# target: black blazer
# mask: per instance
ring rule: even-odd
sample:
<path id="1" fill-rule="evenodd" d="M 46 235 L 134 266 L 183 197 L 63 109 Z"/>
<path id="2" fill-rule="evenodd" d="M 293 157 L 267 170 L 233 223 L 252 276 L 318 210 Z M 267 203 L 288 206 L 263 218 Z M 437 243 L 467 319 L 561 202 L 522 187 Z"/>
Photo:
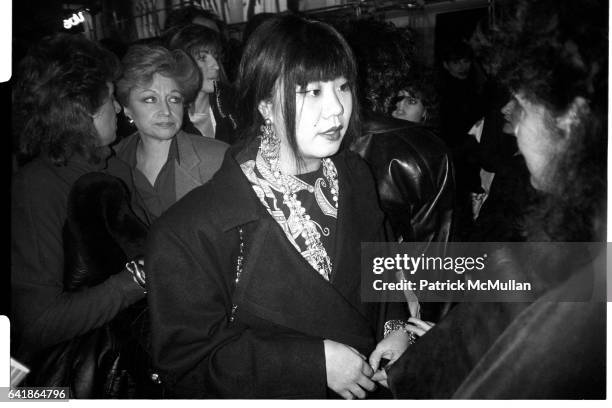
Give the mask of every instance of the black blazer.
<path id="1" fill-rule="evenodd" d="M 146 254 L 154 365 L 159 369 L 164 383 L 175 397 L 288 398 L 325 398 L 327 394 L 323 338 L 350 345 L 368 356 L 380 337 L 385 318 L 406 318 L 405 306 L 399 303 L 383 307 L 376 303 L 362 303 L 360 296 L 360 242 L 379 241 L 383 238 L 383 216 L 377 205 L 373 181 L 365 164 L 354 153 L 342 152 L 333 159 L 338 171 L 340 187 L 339 213 L 332 280 L 328 283 L 311 267 L 287 240 L 280 227 L 262 206 L 234 158 L 230 148 L 219 171 L 210 182 L 192 191 L 159 219 L 154 225 L 148 239 Z M 239 249 L 239 228 L 243 228 L 245 247 L 243 269 L 237 288 L 235 282 Z M 237 307 L 234 323 L 230 319 L 234 303 Z"/>

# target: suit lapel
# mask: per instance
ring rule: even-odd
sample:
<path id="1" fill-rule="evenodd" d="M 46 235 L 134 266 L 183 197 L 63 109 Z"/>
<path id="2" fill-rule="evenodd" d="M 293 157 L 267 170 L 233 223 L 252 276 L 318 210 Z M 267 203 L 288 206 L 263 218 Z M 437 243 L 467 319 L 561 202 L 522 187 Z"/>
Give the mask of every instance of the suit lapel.
<path id="1" fill-rule="evenodd" d="M 350 302 L 356 305 L 363 306 L 360 295 L 360 286 L 361 262 L 360 257 L 361 239 L 366 239 L 366 235 L 378 230 L 378 225 L 382 225 L 382 220 L 375 208 L 368 208 L 368 194 L 360 188 L 360 184 L 363 180 L 356 179 L 360 174 L 350 174 L 344 162 L 343 157 L 338 157 L 334 162 L 338 171 L 339 183 L 339 207 L 335 239 L 332 276 L 331 282 Z M 369 214 L 365 219 L 362 214 Z"/>
<path id="2" fill-rule="evenodd" d="M 190 191 L 202 184 L 199 169 L 199 165 L 201 160 L 189 138 L 182 130 L 176 137 L 177 145 L 179 153 L 179 162 L 175 162 L 175 183 L 176 199 L 177 201 Z"/>
<path id="3" fill-rule="evenodd" d="M 354 242 L 356 238 L 354 229 L 355 225 L 348 220 L 356 220 L 351 203 L 352 191 L 352 187 L 347 178 L 343 166 L 336 165 L 338 174 L 339 184 L 338 214 L 334 247 L 332 276 L 331 280 L 332 284 L 344 292 L 350 282 L 346 280 L 349 278 L 344 272 L 343 264 L 346 264 L 346 254 L 350 253 L 351 248 L 355 248 Z M 352 274 L 356 271 L 351 271 L 352 281 L 357 281 Z M 358 254 L 353 255 L 358 257 Z"/>

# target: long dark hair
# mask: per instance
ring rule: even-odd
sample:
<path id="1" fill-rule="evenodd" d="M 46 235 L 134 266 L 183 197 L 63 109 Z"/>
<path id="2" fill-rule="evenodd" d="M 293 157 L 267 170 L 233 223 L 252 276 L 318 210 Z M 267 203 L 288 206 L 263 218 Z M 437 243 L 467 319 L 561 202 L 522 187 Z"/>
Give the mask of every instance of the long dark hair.
<path id="1" fill-rule="evenodd" d="M 205 50 L 213 54 L 219 65 L 219 79 L 223 82 L 227 82 L 224 68 L 221 61 L 224 60 L 222 39 L 219 33 L 207 27 L 195 24 L 189 24 L 175 31 L 170 37 L 166 39 L 168 48 L 171 49 L 181 49 L 189 55 L 195 60 L 197 59 L 199 50 Z"/>
<path id="2" fill-rule="evenodd" d="M 13 132 L 18 141 L 20 158 L 24 161 L 45 153 L 56 165 L 64 165 L 73 154 L 79 154 L 95 162 L 102 158 L 97 156 L 98 136 L 92 117 L 109 96 L 108 82 L 113 82 L 120 74 L 120 66 L 117 57 L 97 44 L 80 35 L 60 34 L 44 39 L 30 50 L 17 69 L 13 90 Z"/>
<path id="3" fill-rule="evenodd" d="M 357 69 L 352 52 L 346 42 L 337 31 L 325 23 L 309 20 L 293 15 L 286 15 L 269 19 L 260 25 L 248 39 L 240 64 L 236 86 L 239 97 L 239 110 L 243 127 L 243 137 L 250 139 L 256 137 L 263 120 L 258 110 L 259 102 L 272 98 L 276 84 L 282 84 L 283 113 L 288 141 L 299 164 L 301 159 L 295 135 L 296 118 L 295 92 L 297 87 L 306 87 L 309 82 L 320 81 L 329 81 L 343 75 L 350 85 L 353 101 L 353 112 L 342 144 L 347 147 L 351 140 L 359 131 L 359 111 L 355 91 Z"/>

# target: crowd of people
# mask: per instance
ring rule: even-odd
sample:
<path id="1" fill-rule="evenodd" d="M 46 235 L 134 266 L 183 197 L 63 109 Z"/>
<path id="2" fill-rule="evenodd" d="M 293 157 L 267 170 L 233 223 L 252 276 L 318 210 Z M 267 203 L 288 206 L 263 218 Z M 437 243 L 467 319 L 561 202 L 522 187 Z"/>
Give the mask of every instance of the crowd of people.
<path id="1" fill-rule="evenodd" d="M 118 54 L 80 35 L 59 34 L 43 39 L 28 51 L 13 79 L 13 127 L 19 148 L 12 186 L 11 355 L 31 369 L 22 386 L 70 387 L 71 398 L 605 398 L 606 313 L 604 301 L 563 302 L 568 292 L 598 288 L 592 272 L 605 252 L 578 261 L 556 247 L 517 262 L 504 262 L 504 273 L 547 282 L 531 302 L 426 303 L 407 293 L 405 302 L 365 302 L 361 294 L 360 250 L 363 242 L 510 242 L 604 242 L 606 237 L 607 3 L 595 0 L 581 2 L 520 0 L 497 22 L 467 41 L 443 48 L 438 74 L 417 60 L 408 33 L 388 23 L 367 19 L 334 25 L 296 15 L 262 15 L 247 27 L 238 63 L 231 60 L 224 23 L 210 13 L 190 7 L 170 16 L 162 37 L 136 43 Z M 538 275 L 541 265 L 562 270 L 553 277 Z"/>

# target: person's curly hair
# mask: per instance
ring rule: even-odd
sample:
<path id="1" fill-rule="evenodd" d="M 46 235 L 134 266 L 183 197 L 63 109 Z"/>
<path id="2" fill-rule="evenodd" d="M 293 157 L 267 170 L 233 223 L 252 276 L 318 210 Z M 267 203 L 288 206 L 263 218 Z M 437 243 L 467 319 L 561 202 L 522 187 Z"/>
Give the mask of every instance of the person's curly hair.
<path id="1" fill-rule="evenodd" d="M 420 100 L 426 110 L 425 124 L 436 127 L 439 125 L 439 99 L 437 90 L 435 86 L 434 75 L 433 70 L 425 67 L 414 67 L 411 71 L 411 73 L 395 85 L 396 95 L 403 90 L 408 92 L 416 98 Z M 395 108 L 395 103 L 400 98 L 396 96 L 389 107 L 388 111 L 389 115 Z"/>
<path id="2" fill-rule="evenodd" d="M 493 28 L 488 37 L 481 36 L 476 42 L 478 50 L 512 92 L 519 93 L 532 103 L 543 105 L 549 113 L 549 128 L 558 140 L 565 139 L 569 142 L 553 163 L 547 165 L 551 169 L 547 192 L 540 199 L 538 210 L 530 215 L 528 228 L 537 239 L 575 241 L 601 239 L 605 233 L 606 168 L 608 65 L 607 61 L 608 7 L 606 1 L 590 0 L 579 1 L 521 0 L 511 15 L 502 25 Z M 570 111 L 574 118 L 569 129 L 562 130 L 555 121 Z"/>
<path id="3" fill-rule="evenodd" d="M 408 28 L 399 28 L 388 22 L 368 18 L 366 19 L 350 20 L 336 26 L 345 37 L 354 52 L 359 71 L 358 76 L 358 93 L 362 107 L 366 110 L 384 114 L 388 112 L 393 98 L 398 94 L 398 85 L 407 75 L 415 63 L 415 44 L 413 32 Z"/>
<path id="4" fill-rule="evenodd" d="M 13 104 L 12 115 L 13 131 L 19 147 L 18 152 L 22 160 L 30 159 L 45 153 L 56 165 L 64 165 L 73 154 L 79 154 L 94 162 L 102 158 L 97 156 L 98 134 L 94 125 L 93 116 L 109 97 L 108 83 L 112 83 L 120 74 L 120 65 L 116 56 L 95 43 L 80 35 L 60 34 L 44 39 L 30 50 L 18 66 L 13 87 Z"/>

